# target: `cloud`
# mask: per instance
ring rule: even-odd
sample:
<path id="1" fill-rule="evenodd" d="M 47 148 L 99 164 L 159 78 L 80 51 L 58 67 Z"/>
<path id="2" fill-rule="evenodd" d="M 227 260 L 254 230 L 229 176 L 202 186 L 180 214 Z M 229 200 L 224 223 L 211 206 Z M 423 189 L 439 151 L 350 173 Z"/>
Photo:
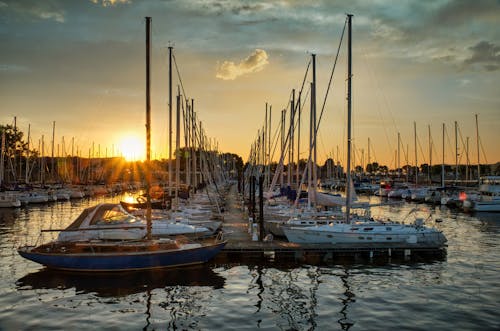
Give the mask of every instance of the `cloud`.
<path id="1" fill-rule="evenodd" d="M 500 67 L 500 46 L 494 44 L 486 41 L 480 41 L 475 45 L 468 48 L 472 51 L 472 56 L 464 60 L 464 65 L 478 65 L 483 67 L 488 71 L 497 71 Z"/>
<path id="2" fill-rule="evenodd" d="M 0 72 L 5 72 L 18 73 L 25 72 L 29 71 L 28 67 L 23 66 L 14 64 L 0 64 Z"/>
<path id="3" fill-rule="evenodd" d="M 104 7 L 115 6 L 113 5 L 122 4 L 126 4 L 132 2 L 129 0 L 90 0 L 95 4 L 100 4 Z"/>
<path id="4" fill-rule="evenodd" d="M 494 8 L 498 5 L 498 1 L 492 0 L 480 0 L 476 1 L 464 0 L 455 0 L 453 1 L 446 2 L 434 13 L 434 23 L 441 25 L 454 27 L 458 25 L 466 24 L 470 24 L 471 20 L 476 21 L 480 19 L 492 20 L 493 22 L 499 18 L 499 12 Z"/>
<path id="5" fill-rule="evenodd" d="M 14 13 L 22 17 L 32 18 L 34 17 L 38 19 L 47 20 L 52 20 L 61 23 L 65 23 L 65 12 L 59 8 L 57 4 L 50 2 L 34 1 L 14 2 L 8 3 L 1 1 L 0 4 L 0 9 L 9 11 Z"/>
<path id="6" fill-rule="evenodd" d="M 216 75 L 216 77 L 225 80 L 233 80 L 240 76 L 251 73 L 257 72 L 262 70 L 264 66 L 268 64 L 268 55 L 264 50 L 260 49 L 256 49 L 254 52 L 241 62 L 237 64 L 231 61 L 224 61 L 218 68 Z"/>

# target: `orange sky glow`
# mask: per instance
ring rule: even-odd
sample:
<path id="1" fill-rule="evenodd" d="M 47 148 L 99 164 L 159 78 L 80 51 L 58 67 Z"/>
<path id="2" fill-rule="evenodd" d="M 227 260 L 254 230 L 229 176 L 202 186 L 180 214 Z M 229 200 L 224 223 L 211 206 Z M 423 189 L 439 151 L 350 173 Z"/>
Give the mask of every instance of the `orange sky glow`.
<path id="1" fill-rule="evenodd" d="M 193 99 L 196 114 L 207 134 L 219 147 L 219 151 L 240 154 L 246 162 L 251 146 L 264 123 L 266 101 L 272 108 L 272 135 L 277 130 L 281 110 L 288 107 L 291 90 L 300 88 L 311 53 L 317 54 L 317 107 L 320 112 L 347 11 L 353 14 L 353 128 L 356 164 L 367 163 L 370 138 L 370 161 L 395 168 L 398 131 L 407 154 L 401 149 L 401 164 L 415 164 L 414 121 L 417 128 L 417 163 L 441 164 L 444 122 L 445 163 L 455 163 L 455 120 L 458 125 L 460 163 L 477 164 L 476 113 L 479 121 L 480 163 L 500 162 L 500 151 L 498 147 L 500 122 L 500 30 L 496 28 L 500 18 L 498 1 L 482 1 L 466 3 L 459 1 L 425 3 L 414 1 L 395 4 L 390 2 L 319 1 L 313 4 L 297 1 L 154 1 L 92 1 L 75 2 L 0 1 L 2 51 L 0 55 L 0 124 L 16 124 L 26 134 L 30 124 L 32 145 L 36 150 L 43 134 L 46 147 L 52 136 L 52 122 L 56 122 L 55 140 L 61 155 L 69 154 L 111 156 L 123 156 L 130 160 L 144 158 L 145 136 L 145 95 L 144 16 L 151 16 L 153 27 L 152 118 L 152 158 L 160 159 L 168 158 L 168 45 L 173 45 L 180 76 L 174 71 L 174 92 L 181 81 L 187 98 Z M 345 161 L 346 111 L 345 97 L 346 53 L 343 45 L 325 108 L 318 135 L 318 161 L 321 165 L 329 157 L 341 162 Z M 307 98 L 302 116 L 301 158 L 307 158 L 309 102 Z M 474 25 L 468 18 L 474 13 Z M 275 151 L 273 159 L 278 161 L 279 155 Z M 306 88 L 312 79 L 308 74 Z"/>

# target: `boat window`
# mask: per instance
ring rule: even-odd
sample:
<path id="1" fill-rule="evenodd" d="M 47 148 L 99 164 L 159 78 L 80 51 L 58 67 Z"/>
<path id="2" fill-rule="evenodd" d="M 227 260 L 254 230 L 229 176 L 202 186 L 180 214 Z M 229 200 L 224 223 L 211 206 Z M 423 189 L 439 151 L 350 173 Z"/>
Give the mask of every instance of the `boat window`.
<path id="1" fill-rule="evenodd" d="M 389 240 L 392 240 L 392 237 L 388 237 L 385 239 Z"/>
<path id="2" fill-rule="evenodd" d="M 363 240 L 365 238 L 363 236 L 359 236 L 358 239 Z"/>
<path id="3" fill-rule="evenodd" d="M 352 227 L 351 230 L 354 231 L 358 230 L 360 228 L 354 227 Z"/>
<path id="4" fill-rule="evenodd" d="M 391 231 L 393 229 L 390 227 L 386 227 L 387 232 L 388 231 Z"/>
<path id="5" fill-rule="evenodd" d="M 367 240 L 372 240 L 372 237 L 367 237 Z"/>
<path id="6" fill-rule="evenodd" d="M 327 235 L 328 238 L 333 238 L 333 236 L 331 235 Z"/>
<path id="7" fill-rule="evenodd" d="M 365 228 L 362 230 L 366 231 L 370 231 L 373 230 L 373 227 L 368 227 L 370 228 Z"/>
<path id="8" fill-rule="evenodd" d="M 109 225 L 130 223 L 134 223 L 136 219 L 130 215 L 126 213 L 120 208 L 117 206 L 110 208 L 101 207 L 101 210 L 98 210 L 90 223 L 92 225 L 104 225 L 102 224 Z"/>

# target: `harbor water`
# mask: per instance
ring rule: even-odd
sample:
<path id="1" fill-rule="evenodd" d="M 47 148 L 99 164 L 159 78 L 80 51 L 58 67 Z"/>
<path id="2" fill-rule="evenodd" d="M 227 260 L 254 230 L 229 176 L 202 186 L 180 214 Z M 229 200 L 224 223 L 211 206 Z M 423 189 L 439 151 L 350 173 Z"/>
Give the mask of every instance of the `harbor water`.
<path id="1" fill-rule="evenodd" d="M 61 229 L 68 225 L 85 208 L 100 202 L 118 202 L 121 197 L 115 196 L 29 206 L 13 209 L 0 209 L 0 330 L 299 330 L 500 330 L 500 287 L 497 282 L 500 272 L 500 214 L 482 214 L 470 215 L 439 207 L 411 204 L 377 207 L 372 215 L 394 220 L 402 218 L 416 206 L 421 217 L 433 213 L 431 225 L 442 229 L 448 240 L 447 256 L 438 260 L 378 261 L 356 261 L 323 265 L 291 264 L 284 265 L 271 261 L 257 261 L 252 265 L 239 263 L 223 264 L 213 262 L 202 266 L 155 271 L 111 274 L 83 274 L 48 270 L 19 256 L 16 250 L 20 245 L 41 243 L 57 235 L 52 232 L 39 233 L 43 229 Z"/>

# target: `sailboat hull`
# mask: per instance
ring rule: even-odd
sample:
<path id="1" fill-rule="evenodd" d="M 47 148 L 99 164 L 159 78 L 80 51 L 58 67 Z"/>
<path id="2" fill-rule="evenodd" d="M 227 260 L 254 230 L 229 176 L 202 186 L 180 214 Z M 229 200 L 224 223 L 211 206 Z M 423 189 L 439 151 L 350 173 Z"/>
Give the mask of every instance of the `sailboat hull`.
<path id="1" fill-rule="evenodd" d="M 114 249 L 110 251 L 92 252 L 93 248 L 89 246 L 87 250 L 79 249 L 83 252 L 74 253 L 76 244 L 68 243 L 67 251 L 65 251 L 64 246 L 60 244 L 56 246 L 45 245 L 42 250 L 40 247 L 23 247 L 18 250 L 18 253 L 25 258 L 53 269 L 60 269 L 78 271 L 99 271 L 103 272 L 139 270 L 173 267 L 205 263 L 215 257 L 220 251 L 225 246 L 226 242 L 220 242 L 213 244 L 191 244 L 183 245 L 179 248 L 165 249 L 158 249 L 158 245 L 154 243 L 145 245 L 138 247 L 132 251 L 123 251 L 119 249 Z"/>
<path id="2" fill-rule="evenodd" d="M 346 224 L 342 225 L 307 227 L 303 228 L 291 227 L 283 229 L 289 242 L 297 243 L 318 244 L 355 244 L 359 245 L 368 244 L 414 244 L 434 246 L 442 246 L 447 240 L 441 232 L 421 227 L 419 228 L 394 224 L 380 225 L 365 223 L 363 226 Z"/>

